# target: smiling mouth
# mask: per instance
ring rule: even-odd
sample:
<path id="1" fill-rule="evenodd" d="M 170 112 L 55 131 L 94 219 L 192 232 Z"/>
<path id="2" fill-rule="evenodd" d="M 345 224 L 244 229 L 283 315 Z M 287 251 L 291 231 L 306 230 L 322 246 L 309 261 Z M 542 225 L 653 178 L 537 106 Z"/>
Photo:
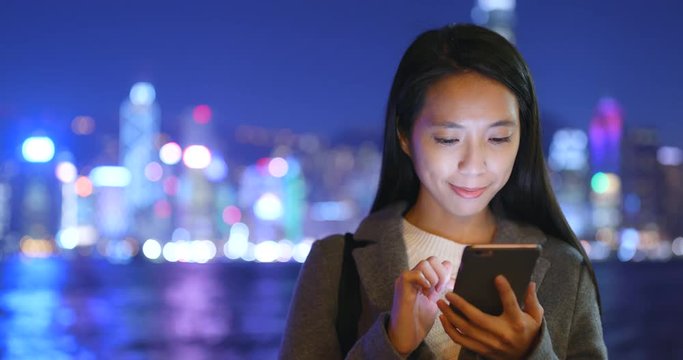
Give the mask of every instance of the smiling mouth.
<path id="1" fill-rule="evenodd" d="M 473 188 L 454 186 L 456 185 L 450 185 L 451 189 L 458 195 L 463 198 L 470 199 L 474 199 L 480 197 L 485 191 L 487 187 Z"/>

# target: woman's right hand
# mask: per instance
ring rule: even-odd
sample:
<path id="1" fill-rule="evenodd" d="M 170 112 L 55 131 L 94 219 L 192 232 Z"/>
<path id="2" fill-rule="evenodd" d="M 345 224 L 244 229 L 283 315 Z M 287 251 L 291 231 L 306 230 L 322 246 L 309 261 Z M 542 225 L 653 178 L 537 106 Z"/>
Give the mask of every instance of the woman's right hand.
<path id="1" fill-rule="evenodd" d="M 429 332 L 435 321 L 438 310 L 436 303 L 440 297 L 442 291 L 450 282 L 452 264 L 448 261 L 442 261 L 433 256 L 419 262 L 413 269 L 403 272 L 395 281 L 393 302 L 388 331 L 389 339 L 396 350 L 401 354 L 406 356 L 416 349 Z"/>

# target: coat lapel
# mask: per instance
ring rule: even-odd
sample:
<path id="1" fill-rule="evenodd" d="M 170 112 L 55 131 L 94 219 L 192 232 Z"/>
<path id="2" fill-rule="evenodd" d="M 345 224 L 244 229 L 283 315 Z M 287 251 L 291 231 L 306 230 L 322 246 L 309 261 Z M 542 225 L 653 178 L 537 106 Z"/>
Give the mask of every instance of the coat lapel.
<path id="1" fill-rule="evenodd" d="M 367 241 L 367 245 L 354 250 L 353 255 L 356 262 L 361 281 L 368 298 L 375 307 L 381 311 L 390 310 L 392 305 L 395 279 L 408 267 L 406 250 L 402 234 L 402 214 L 406 204 L 398 203 L 370 215 L 360 224 L 354 236 L 354 241 Z"/>

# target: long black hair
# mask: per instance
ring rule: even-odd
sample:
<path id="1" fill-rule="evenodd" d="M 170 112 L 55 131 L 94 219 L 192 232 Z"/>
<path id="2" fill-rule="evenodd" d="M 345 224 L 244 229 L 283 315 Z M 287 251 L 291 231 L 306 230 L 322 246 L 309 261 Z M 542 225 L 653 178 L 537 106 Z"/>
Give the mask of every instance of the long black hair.
<path id="1" fill-rule="evenodd" d="M 491 201 L 491 208 L 496 212 L 501 212 L 511 220 L 536 226 L 545 233 L 567 242 L 582 254 L 597 290 L 597 283 L 593 269 L 586 253 L 568 224 L 559 206 L 551 188 L 541 145 L 541 133 L 537 100 L 532 79 L 527 64 L 515 47 L 499 34 L 482 27 L 466 24 L 448 26 L 422 33 L 408 48 L 402 58 L 394 78 L 387 106 L 382 165 L 378 189 L 371 211 L 374 212 L 393 202 L 404 201 L 411 207 L 416 201 L 420 185 L 411 160 L 401 149 L 398 134 L 409 138 L 416 118 L 422 108 L 427 90 L 436 82 L 448 75 L 466 72 L 475 72 L 505 85 L 516 97 L 518 103 L 521 133 L 519 148 L 511 175 L 507 183 Z"/>

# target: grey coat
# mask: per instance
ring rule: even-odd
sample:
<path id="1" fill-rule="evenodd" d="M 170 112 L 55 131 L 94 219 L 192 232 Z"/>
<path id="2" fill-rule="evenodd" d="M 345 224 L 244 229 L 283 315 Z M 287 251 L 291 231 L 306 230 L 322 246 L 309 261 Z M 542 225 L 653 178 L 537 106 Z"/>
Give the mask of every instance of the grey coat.
<path id="1" fill-rule="evenodd" d="M 543 249 L 532 276 L 537 285 L 537 294 L 545 313 L 539 341 L 529 359 L 603 359 L 607 357 L 595 289 L 583 259 L 578 251 L 565 242 L 545 235 L 537 228 L 500 219 L 493 243 L 539 243 Z M 388 340 L 386 328 L 393 300 L 393 283 L 401 272 L 408 269 L 406 251 L 402 236 L 402 216 L 406 206 L 400 202 L 370 215 L 359 225 L 354 237 L 355 241 L 367 240 L 373 243 L 353 251 L 361 282 L 362 312 L 359 324 L 359 339 L 347 355 L 347 359 L 401 359 Z M 338 290 L 343 249 L 343 235 L 334 235 L 314 243 L 309 255 L 300 272 L 296 289 L 292 300 L 280 354 L 280 359 L 341 359 L 335 326 Z M 411 359 L 433 359 L 435 355 L 424 341 L 411 355 Z M 476 354 L 463 348 L 459 359 L 476 359 Z"/>

